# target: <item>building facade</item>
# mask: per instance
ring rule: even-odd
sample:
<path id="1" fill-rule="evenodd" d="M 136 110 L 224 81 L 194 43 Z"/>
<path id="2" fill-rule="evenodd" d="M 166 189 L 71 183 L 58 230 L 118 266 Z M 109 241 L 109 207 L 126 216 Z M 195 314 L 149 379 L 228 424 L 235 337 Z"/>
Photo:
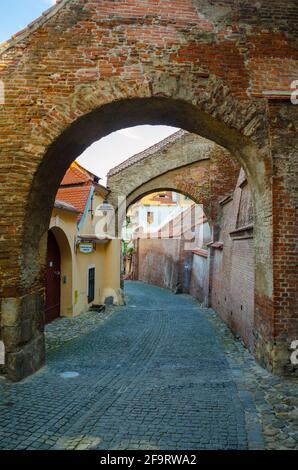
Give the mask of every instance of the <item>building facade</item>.
<path id="1" fill-rule="evenodd" d="M 106 303 L 121 304 L 122 300 L 119 275 L 120 267 L 120 241 L 109 237 L 98 234 L 97 227 L 101 217 L 101 208 L 109 191 L 104 186 L 100 185 L 97 177 L 74 162 L 67 172 L 58 191 L 52 215 L 48 234 L 47 249 L 46 282 L 46 323 L 60 316 L 74 316 L 86 311 L 92 305 L 102 305 Z"/>
<path id="2" fill-rule="evenodd" d="M 122 238 L 126 241 L 130 241 L 139 236 L 140 232 L 147 234 L 156 232 L 169 221 L 173 219 L 187 207 L 189 207 L 192 203 L 191 199 L 181 194 L 171 191 L 159 191 L 157 192 L 151 193 L 143 197 L 137 202 L 129 207 L 127 211 L 127 218 L 122 231 Z"/>

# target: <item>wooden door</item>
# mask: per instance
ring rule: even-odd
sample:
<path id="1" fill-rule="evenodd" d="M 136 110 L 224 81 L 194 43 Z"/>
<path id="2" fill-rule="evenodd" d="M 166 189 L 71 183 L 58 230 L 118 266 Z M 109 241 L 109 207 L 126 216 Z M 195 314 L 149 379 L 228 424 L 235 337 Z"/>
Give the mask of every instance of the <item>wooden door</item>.
<path id="1" fill-rule="evenodd" d="M 49 323 L 60 316 L 60 302 L 61 288 L 60 284 L 61 274 L 61 261 L 60 250 L 57 242 L 55 237 L 51 231 L 48 232 L 47 253 L 46 283 L 46 297 L 45 320 L 45 324 Z"/>

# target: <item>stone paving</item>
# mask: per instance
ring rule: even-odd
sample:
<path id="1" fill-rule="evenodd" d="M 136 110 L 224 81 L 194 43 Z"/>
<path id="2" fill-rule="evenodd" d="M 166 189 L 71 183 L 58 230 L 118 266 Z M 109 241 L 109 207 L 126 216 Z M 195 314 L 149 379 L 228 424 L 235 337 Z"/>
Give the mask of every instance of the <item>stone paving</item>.
<path id="1" fill-rule="evenodd" d="M 106 306 L 104 310 L 100 312 L 89 311 L 75 317 L 61 317 L 46 326 L 46 346 L 47 352 L 62 346 L 67 342 L 88 333 L 101 324 L 114 312 L 114 308 L 110 306 Z"/>
<path id="2" fill-rule="evenodd" d="M 271 449 L 284 450 L 298 450 L 298 378 L 287 379 L 278 377 L 271 374 L 258 365 L 252 356 L 240 341 L 235 341 L 234 336 L 224 323 L 212 309 L 205 309 L 209 320 L 215 325 L 216 336 L 223 346 L 225 350 L 225 354 L 230 366 L 231 372 L 237 385 L 240 395 L 247 399 L 249 392 L 257 411 L 258 422 L 262 424 L 265 448 L 269 450 Z"/>
<path id="3" fill-rule="evenodd" d="M 101 314 L 90 312 L 74 319 L 60 319 L 47 327 L 47 365 L 35 375 L 15 385 L 1 379 L 0 384 L 0 449 L 228 449 L 297 448 L 297 410 L 298 388 L 297 383 L 276 378 L 259 367 L 248 352 L 212 310 L 201 308 L 191 296 L 173 294 L 166 290 L 136 282 L 126 282 L 127 305 L 107 310 Z M 80 375 L 73 378 L 63 378 L 61 374 L 72 370 Z"/>

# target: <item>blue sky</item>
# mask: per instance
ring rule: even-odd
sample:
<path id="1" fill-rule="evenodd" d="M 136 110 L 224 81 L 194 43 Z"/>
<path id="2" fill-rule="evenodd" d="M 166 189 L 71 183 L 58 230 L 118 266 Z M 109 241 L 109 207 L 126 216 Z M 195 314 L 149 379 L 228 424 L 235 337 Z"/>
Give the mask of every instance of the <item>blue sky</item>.
<path id="1" fill-rule="evenodd" d="M 29 23 L 40 15 L 45 10 L 54 4 L 54 0 L 1 0 L 0 31 L 0 43 L 11 37 L 11 35 L 25 27 Z"/>
<path id="2" fill-rule="evenodd" d="M 84 152 L 78 160 L 81 164 L 102 178 L 105 183 L 105 176 L 109 169 L 131 156 L 146 149 L 148 147 L 165 138 L 177 130 L 177 129 L 165 126 L 139 126 L 129 129 L 124 129 L 108 136 L 95 143 Z M 45 10 L 55 3 L 55 0 L 1 0 L 0 31 L 0 43 L 11 37 L 11 35 L 22 29 L 29 23 L 40 15 Z"/>

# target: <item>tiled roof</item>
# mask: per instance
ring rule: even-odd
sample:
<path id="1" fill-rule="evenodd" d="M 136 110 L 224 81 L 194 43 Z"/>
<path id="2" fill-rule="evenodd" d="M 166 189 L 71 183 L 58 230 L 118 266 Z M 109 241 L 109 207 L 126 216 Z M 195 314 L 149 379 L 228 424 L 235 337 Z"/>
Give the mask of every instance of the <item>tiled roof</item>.
<path id="1" fill-rule="evenodd" d="M 67 171 L 62 181 L 59 189 L 56 195 L 56 201 L 55 206 L 60 203 L 71 207 L 79 213 L 78 220 L 81 219 L 86 207 L 88 200 L 91 188 L 96 188 L 104 198 L 108 193 L 108 189 L 94 181 L 95 175 L 84 168 L 75 161 L 71 165 Z"/>
<path id="2" fill-rule="evenodd" d="M 158 191 L 160 192 L 152 193 L 143 197 L 139 202 L 140 205 L 161 205 L 159 206 L 168 205 L 166 206 L 172 205 L 176 206 L 176 202 L 173 199 L 173 192 L 171 191 Z M 164 195 L 161 198 L 160 195 Z"/>
<path id="3" fill-rule="evenodd" d="M 95 181 L 94 180 L 94 175 L 84 168 L 82 167 L 81 167 L 76 161 L 72 163 L 70 167 L 67 171 L 61 183 L 61 187 L 62 186 L 68 185 L 83 184 Z"/>
<path id="4" fill-rule="evenodd" d="M 54 206 L 55 208 L 60 209 L 66 210 L 70 212 L 78 213 L 78 211 L 75 207 L 70 204 L 69 204 L 64 201 L 63 201 L 56 199 Z"/>
<path id="5" fill-rule="evenodd" d="M 134 164 L 143 160 L 149 157 L 158 151 L 159 151 L 168 145 L 178 140 L 183 136 L 189 132 L 183 130 L 179 130 L 171 135 L 165 139 L 139 153 L 134 155 L 115 167 L 110 170 L 107 176 L 109 177 L 114 175 L 129 167 Z"/>
<path id="6" fill-rule="evenodd" d="M 86 203 L 87 203 L 91 187 L 92 187 L 92 182 L 83 186 L 60 187 L 58 191 L 56 196 L 56 200 L 63 201 L 71 205 L 80 212 L 80 216 L 82 215 L 85 209 Z"/>

